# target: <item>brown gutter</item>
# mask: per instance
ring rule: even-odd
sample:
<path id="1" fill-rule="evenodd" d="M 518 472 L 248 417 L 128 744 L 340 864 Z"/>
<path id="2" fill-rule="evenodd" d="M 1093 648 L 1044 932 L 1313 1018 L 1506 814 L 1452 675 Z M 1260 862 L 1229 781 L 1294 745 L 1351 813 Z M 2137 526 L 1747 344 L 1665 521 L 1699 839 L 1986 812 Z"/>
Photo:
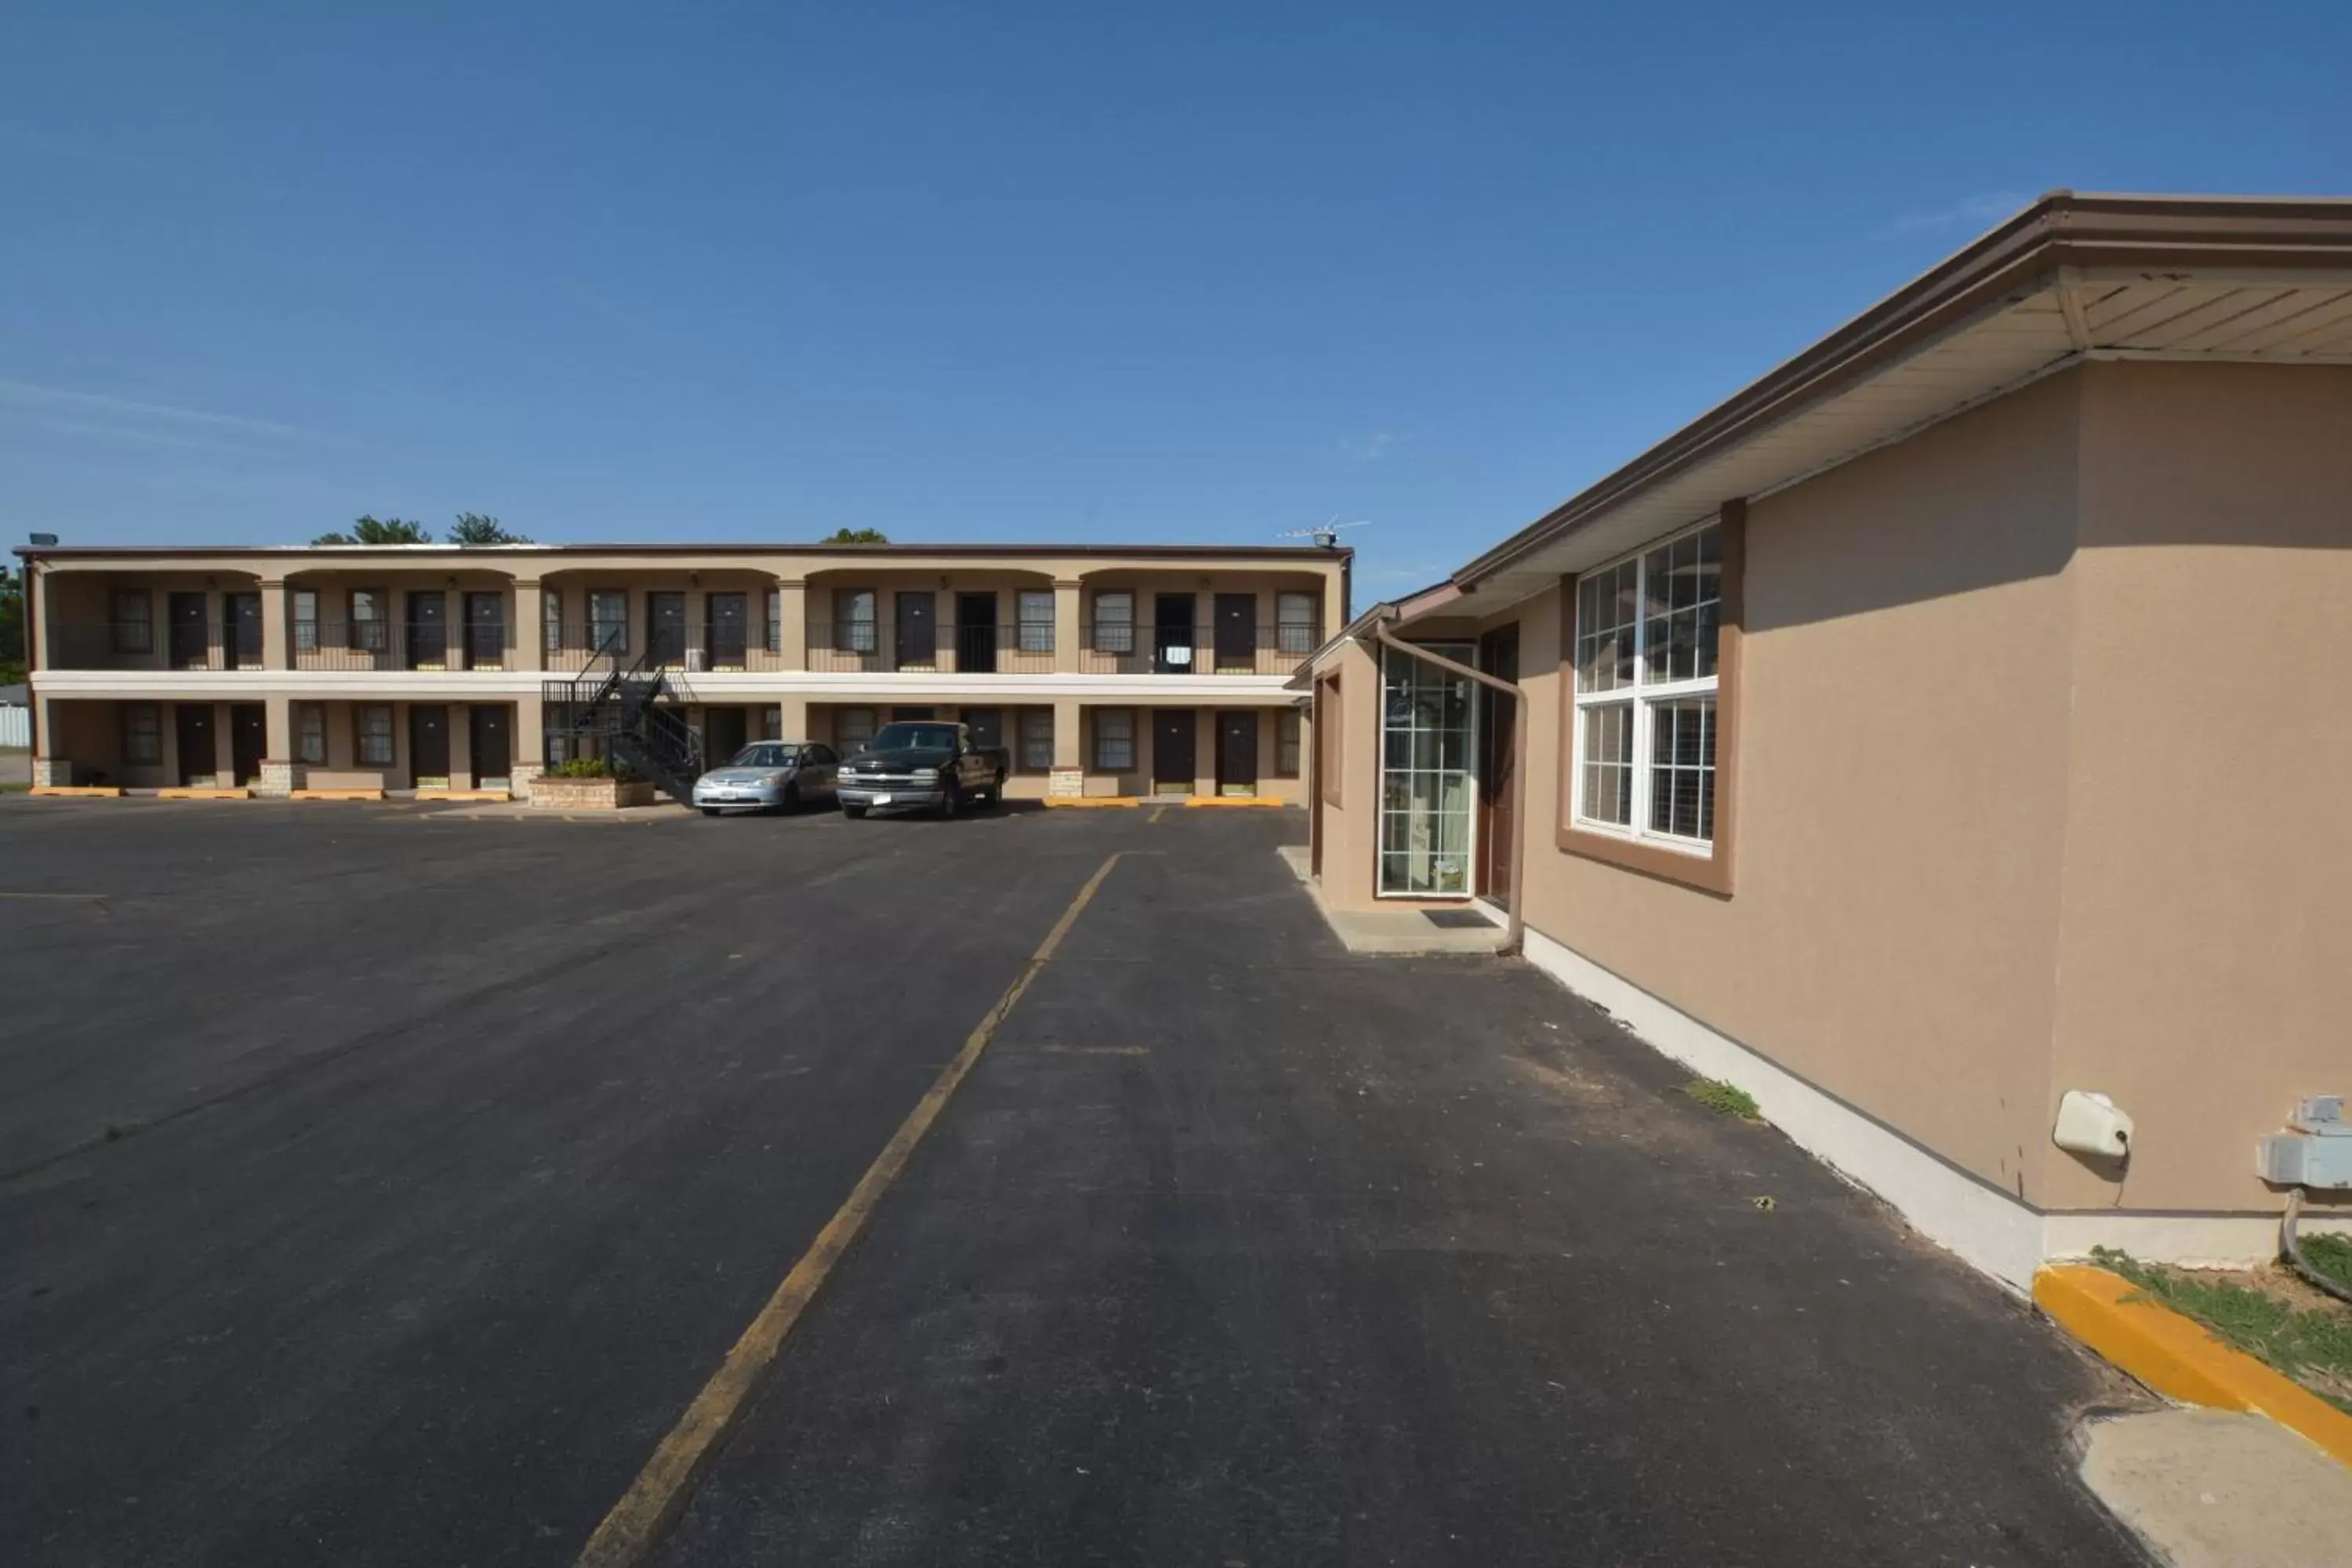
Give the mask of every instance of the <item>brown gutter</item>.
<path id="1" fill-rule="evenodd" d="M 1512 837 L 1510 848 L 1511 890 L 1503 954 L 1519 954 L 1523 949 L 1524 909 L 1526 899 L 1525 861 L 1527 756 L 1529 725 L 1528 698 L 1519 687 L 1492 675 L 1458 663 L 1397 637 L 1389 629 L 1386 618 L 1376 619 L 1370 628 L 1378 642 L 1474 682 L 1507 694 L 1514 700 Z"/>
<path id="2" fill-rule="evenodd" d="M 478 559 L 525 561 L 571 555 L 801 555 L 883 558 L 910 556 L 1009 559 L 1064 557 L 1259 561 L 1339 561 L 1344 573 L 1351 568 L 1353 547 L 1206 544 L 831 544 L 744 541 L 740 542 L 660 543 L 633 542 L 467 546 L 438 542 L 424 546 L 383 545 L 319 546 L 299 544 L 17 546 L 11 552 L 26 560 L 164 556 L 192 558 L 315 556 L 325 562 L 377 552 L 396 556 L 413 551 L 423 560 Z"/>
<path id="3" fill-rule="evenodd" d="M 2030 291 L 2059 267 L 2140 268 L 2154 273 L 2198 268 L 2301 269 L 2352 267 L 2352 199 L 2093 195 L 2060 190 L 2051 194 L 1622 468 L 1458 570 L 1452 580 L 1470 587 L 1645 488 L 1748 437 L 1802 406 L 1845 389 L 1979 311 Z"/>

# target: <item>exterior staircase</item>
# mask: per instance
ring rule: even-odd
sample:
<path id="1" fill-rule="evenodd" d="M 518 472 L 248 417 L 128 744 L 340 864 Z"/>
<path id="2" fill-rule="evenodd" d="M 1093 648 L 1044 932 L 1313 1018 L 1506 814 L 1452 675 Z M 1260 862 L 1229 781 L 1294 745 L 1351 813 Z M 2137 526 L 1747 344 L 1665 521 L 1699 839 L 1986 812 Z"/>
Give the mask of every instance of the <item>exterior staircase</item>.
<path id="1" fill-rule="evenodd" d="M 624 666 L 617 649 L 622 634 L 615 632 L 574 678 L 542 682 L 542 700 L 548 717 L 548 731 L 579 742 L 593 740 L 608 760 L 653 783 L 680 804 L 690 805 L 693 784 L 706 767 L 700 738 L 679 713 L 681 700 L 690 697 L 656 647 L 650 647 L 633 664 Z"/>

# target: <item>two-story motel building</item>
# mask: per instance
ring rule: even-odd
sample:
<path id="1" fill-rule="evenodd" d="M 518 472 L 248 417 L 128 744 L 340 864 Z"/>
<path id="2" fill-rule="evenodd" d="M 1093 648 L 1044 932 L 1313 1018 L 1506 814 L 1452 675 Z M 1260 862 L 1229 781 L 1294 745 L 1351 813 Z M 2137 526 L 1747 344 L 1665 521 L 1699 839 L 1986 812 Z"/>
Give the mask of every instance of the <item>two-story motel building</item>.
<path id="1" fill-rule="evenodd" d="M 520 796 L 567 744 L 545 721 L 547 696 L 599 661 L 659 664 L 713 759 L 761 737 L 816 741 L 847 751 L 893 718 L 959 719 L 1013 754 L 1012 794 L 1300 795 L 1307 717 L 1285 680 L 1349 614 L 1349 552 L 1326 547 L 1069 546 L 425 545 L 166 548 L 26 547 L 36 786 L 247 788 L 262 795 L 328 790 L 506 789 Z"/>

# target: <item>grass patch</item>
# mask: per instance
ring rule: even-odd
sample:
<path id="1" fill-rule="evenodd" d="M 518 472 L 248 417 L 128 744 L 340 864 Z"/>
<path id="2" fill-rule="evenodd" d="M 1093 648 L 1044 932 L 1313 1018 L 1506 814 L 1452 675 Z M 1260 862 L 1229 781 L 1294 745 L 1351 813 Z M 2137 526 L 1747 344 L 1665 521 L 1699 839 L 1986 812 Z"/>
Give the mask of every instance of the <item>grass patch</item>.
<path id="1" fill-rule="evenodd" d="M 2324 1233 L 2299 1237 L 2298 1242 L 2305 1262 L 2315 1271 L 2347 1289 L 2352 1289 L 2352 1236 Z"/>
<path id="2" fill-rule="evenodd" d="M 2115 1249 L 2093 1248 L 2093 1261 L 2135 1284 L 2142 1294 L 2200 1323 L 2223 1342 L 2257 1357 L 2346 1412 L 2352 1415 L 2352 1313 L 2326 1306 L 2302 1309 L 2264 1291 L 2140 1261 Z M 2352 1267 L 2352 1247 L 2331 1236 L 2304 1239 L 2305 1255 L 2326 1271 Z M 2329 1261 L 2320 1264 L 2313 1242 L 2324 1244 Z"/>
<path id="3" fill-rule="evenodd" d="M 1699 1078 L 1691 1080 L 1683 1087 L 1683 1092 L 1701 1104 L 1716 1111 L 1750 1121 L 1760 1120 L 1759 1109 L 1752 1095 L 1735 1086 L 1719 1080 Z"/>
<path id="4" fill-rule="evenodd" d="M 0 794 L 25 793 L 31 789 L 28 782 L 0 782 Z"/>

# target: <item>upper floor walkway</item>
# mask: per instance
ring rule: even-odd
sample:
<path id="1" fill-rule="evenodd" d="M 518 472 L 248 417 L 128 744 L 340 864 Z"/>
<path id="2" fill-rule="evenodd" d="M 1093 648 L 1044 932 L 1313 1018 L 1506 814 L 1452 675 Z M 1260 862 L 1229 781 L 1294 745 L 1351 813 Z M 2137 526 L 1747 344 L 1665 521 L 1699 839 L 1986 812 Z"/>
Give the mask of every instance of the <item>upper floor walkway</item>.
<path id="1" fill-rule="evenodd" d="M 345 675 L 570 674 L 612 663 L 651 662 L 690 674 L 855 676 L 1202 676 L 1286 678 L 1347 614 L 1349 554 L 1342 550 L 832 547 L 788 552 L 429 547 L 195 552 L 48 549 L 26 552 L 35 586 L 34 666 L 37 673 L 334 672 Z"/>

